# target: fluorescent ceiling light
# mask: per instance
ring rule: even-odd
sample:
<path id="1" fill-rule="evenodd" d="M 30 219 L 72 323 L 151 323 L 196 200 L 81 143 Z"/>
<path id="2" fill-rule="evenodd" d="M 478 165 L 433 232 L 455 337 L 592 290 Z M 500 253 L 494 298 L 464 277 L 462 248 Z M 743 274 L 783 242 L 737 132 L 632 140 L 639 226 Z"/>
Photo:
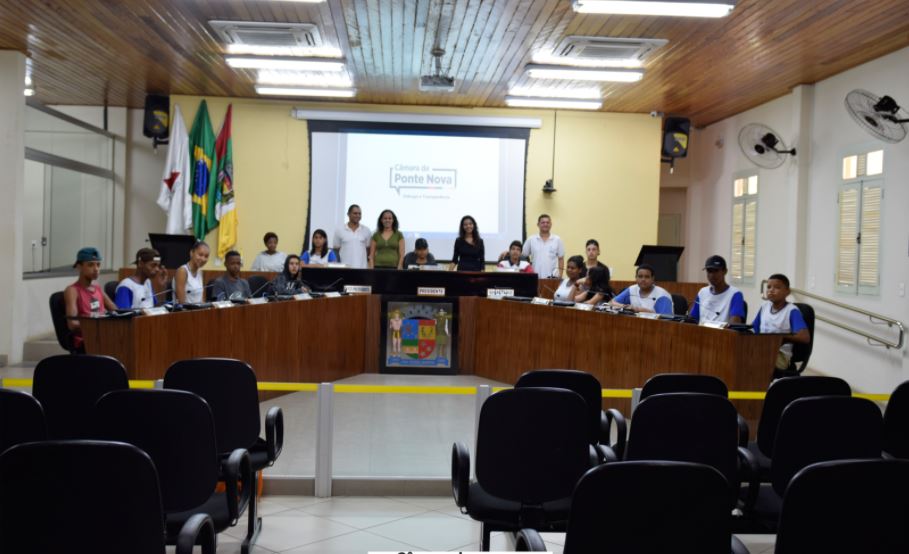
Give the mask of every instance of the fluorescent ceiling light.
<path id="1" fill-rule="evenodd" d="M 643 78 L 643 69 L 623 69 L 619 68 L 605 69 L 583 68 L 564 66 L 530 64 L 525 67 L 525 71 L 531 78 L 546 79 L 580 80 L 595 81 L 622 82 L 637 82 Z"/>
<path id="2" fill-rule="evenodd" d="M 266 57 L 244 56 L 228 56 L 224 59 L 231 67 L 241 69 L 274 69 L 297 70 L 334 71 L 342 71 L 345 67 L 343 59 L 305 58 L 289 57 Z"/>
<path id="3" fill-rule="evenodd" d="M 325 97 L 348 98 L 355 96 L 357 90 L 353 89 L 336 89 L 314 88 L 279 87 L 257 86 L 254 88 L 259 95 L 290 96 Z"/>
<path id="4" fill-rule="evenodd" d="M 340 49 L 329 46 L 308 47 L 294 46 L 275 46 L 244 44 L 230 44 L 226 47 L 228 54 L 236 55 L 282 56 L 339 58 L 343 55 Z"/>
<path id="5" fill-rule="evenodd" d="M 570 99 L 593 100 L 601 100 L 604 96 L 599 88 L 567 89 L 559 89 L 548 87 L 528 87 L 516 87 L 509 90 L 508 95 L 518 97 L 555 98 Z"/>
<path id="6" fill-rule="evenodd" d="M 702 17 L 718 18 L 727 16 L 733 9 L 735 5 L 735 0 L 703 1 L 661 1 L 639 0 L 573 0 L 574 11 L 581 13 L 634 15 Z"/>
<path id="7" fill-rule="evenodd" d="M 263 85 L 281 85 L 319 87 L 327 87 L 348 88 L 352 87 L 353 83 L 349 76 L 344 72 L 321 73 L 304 72 L 273 70 L 259 70 L 256 84 Z"/>
<path id="8" fill-rule="evenodd" d="M 602 102 L 598 100 L 575 100 L 560 98 L 518 97 L 520 96 L 506 96 L 506 104 L 511 107 L 546 108 L 581 109 L 593 110 L 598 109 L 602 106 Z"/>
<path id="9" fill-rule="evenodd" d="M 35 90 L 32 88 L 25 88 L 24 91 L 24 95 L 28 97 L 28 96 L 32 96 L 35 94 Z"/>

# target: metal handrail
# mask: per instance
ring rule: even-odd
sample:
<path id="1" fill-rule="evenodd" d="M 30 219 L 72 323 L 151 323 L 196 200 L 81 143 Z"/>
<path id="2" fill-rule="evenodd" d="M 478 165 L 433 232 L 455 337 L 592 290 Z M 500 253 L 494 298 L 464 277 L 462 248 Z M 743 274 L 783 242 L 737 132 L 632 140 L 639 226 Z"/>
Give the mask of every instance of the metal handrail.
<path id="1" fill-rule="evenodd" d="M 898 320 L 853 306 L 797 288 L 791 288 L 791 293 L 810 298 L 856 313 L 867 316 L 872 324 L 885 324 L 891 328 L 896 326 L 899 331 L 898 339 L 895 341 L 877 336 L 851 326 L 820 315 L 815 315 L 815 319 L 864 337 L 871 346 L 882 346 L 888 348 L 902 349 L 905 342 L 906 327 L 904 323 Z M 762 280 L 761 285 L 762 298 L 767 280 Z"/>

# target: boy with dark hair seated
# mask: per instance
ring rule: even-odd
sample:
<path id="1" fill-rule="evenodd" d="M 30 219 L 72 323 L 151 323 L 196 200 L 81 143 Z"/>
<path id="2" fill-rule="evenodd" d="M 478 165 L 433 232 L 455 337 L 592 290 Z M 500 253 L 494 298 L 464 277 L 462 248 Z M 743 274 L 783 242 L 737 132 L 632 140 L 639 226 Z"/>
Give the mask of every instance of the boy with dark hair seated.
<path id="1" fill-rule="evenodd" d="M 224 275 L 213 281 L 211 297 L 215 300 L 221 301 L 226 300 L 243 300 L 253 296 L 247 280 L 240 278 L 240 272 L 242 265 L 242 259 L 239 252 L 232 250 L 226 253 L 224 261 L 226 270 Z"/>
<path id="2" fill-rule="evenodd" d="M 801 343 L 806 344 L 810 342 L 810 334 L 807 326 L 798 307 L 786 300 L 790 292 L 790 281 L 784 274 L 774 274 L 769 277 L 765 294 L 767 300 L 763 302 L 752 324 L 755 333 L 768 333 L 787 334 L 783 338 L 783 343 L 777 356 L 774 369 L 774 378 L 778 378 L 786 375 L 785 371 L 789 368 L 793 350 L 793 343 Z"/>

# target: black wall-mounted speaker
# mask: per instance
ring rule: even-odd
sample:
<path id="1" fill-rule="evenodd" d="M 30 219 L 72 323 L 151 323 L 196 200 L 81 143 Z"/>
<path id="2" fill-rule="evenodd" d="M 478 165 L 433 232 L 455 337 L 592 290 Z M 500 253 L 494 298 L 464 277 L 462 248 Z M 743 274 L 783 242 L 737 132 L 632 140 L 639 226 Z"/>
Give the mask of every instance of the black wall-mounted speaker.
<path id="1" fill-rule="evenodd" d="M 667 117 L 664 121 L 662 145 L 662 156 L 665 158 L 683 158 L 687 156 L 690 127 L 690 119 L 682 117 Z"/>
<path id="2" fill-rule="evenodd" d="M 164 95 L 148 94 L 145 100 L 143 134 L 147 137 L 159 140 L 167 140 L 169 132 L 169 96 Z"/>

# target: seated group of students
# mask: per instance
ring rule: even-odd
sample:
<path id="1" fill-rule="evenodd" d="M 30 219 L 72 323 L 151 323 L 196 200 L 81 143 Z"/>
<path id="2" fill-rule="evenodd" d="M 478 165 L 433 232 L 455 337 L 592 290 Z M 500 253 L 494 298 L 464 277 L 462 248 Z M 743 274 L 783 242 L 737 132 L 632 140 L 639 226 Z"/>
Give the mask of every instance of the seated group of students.
<path id="1" fill-rule="evenodd" d="M 135 273 L 119 282 L 113 301 L 95 283 L 100 274 L 101 255 L 96 248 L 88 247 L 79 250 L 74 267 L 80 268 L 78 280 L 64 290 L 64 297 L 68 326 L 74 335 L 74 346 L 79 349 L 82 343 L 78 318 L 103 314 L 106 310 L 147 308 L 160 304 L 159 297 L 172 290 L 177 304 L 200 303 L 205 299 L 201 268 L 208 262 L 210 248 L 204 241 L 196 241 L 190 252 L 190 260 L 176 271 L 171 289 L 155 294 L 152 282 L 165 289 L 167 276 L 158 251 L 144 247 L 137 252 Z M 572 256 L 567 262 L 567 275 L 554 294 L 554 299 L 595 305 L 605 303 L 634 311 L 671 315 L 673 311 L 672 295 L 654 283 L 656 276 L 652 266 L 644 264 L 636 268 L 635 283 L 615 296 L 610 283 L 610 268 L 598 262 L 588 268 L 582 256 Z M 774 274 L 768 278 L 766 297 L 752 323 L 753 332 L 783 334 L 783 345 L 775 365 L 780 370 L 788 368 L 794 343 L 809 343 L 811 338 L 799 308 L 786 300 L 791 291 L 786 275 Z M 688 315 L 699 322 L 722 322 L 743 325 L 746 316 L 744 298 L 740 290 L 726 282 L 727 266 L 722 256 L 714 255 L 707 259 L 704 266 L 709 284 L 699 291 Z M 225 257 L 226 273 L 212 282 L 208 298 L 216 300 L 246 299 L 254 294 L 246 280 L 240 277 L 242 258 L 238 251 L 229 251 Z M 301 258 L 292 254 L 285 257 L 282 270 L 271 282 L 272 290 L 278 294 L 291 295 L 310 291 L 302 279 Z M 519 241 L 511 244 L 508 263 L 519 263 Z M 414 255 L 423 261 L 432 259 L 426 251 Z"/>

